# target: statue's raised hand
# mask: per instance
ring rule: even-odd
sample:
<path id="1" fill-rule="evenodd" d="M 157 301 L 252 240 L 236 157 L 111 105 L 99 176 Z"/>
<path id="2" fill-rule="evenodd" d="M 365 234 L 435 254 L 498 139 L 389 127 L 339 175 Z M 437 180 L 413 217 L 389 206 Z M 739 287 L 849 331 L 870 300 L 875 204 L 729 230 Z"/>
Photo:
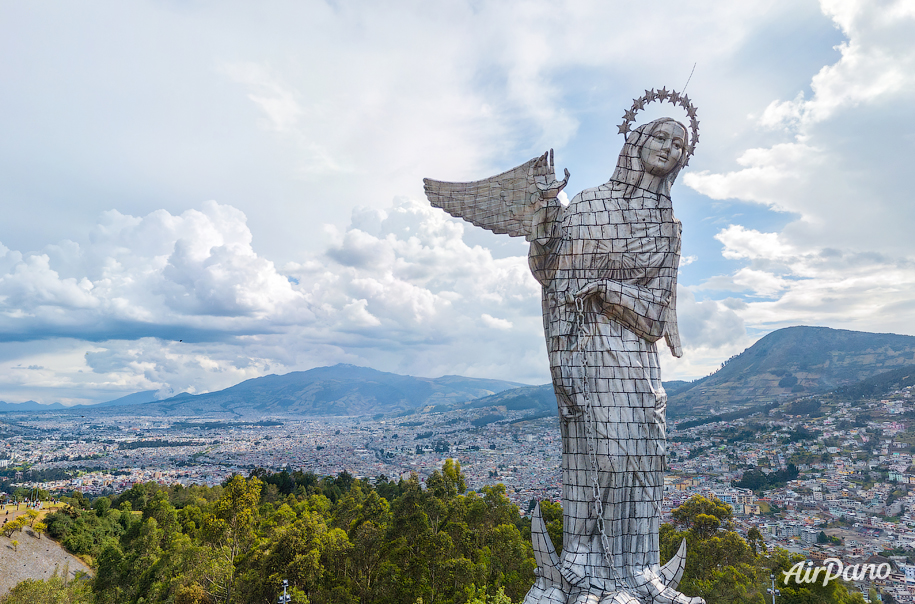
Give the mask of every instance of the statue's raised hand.
<path id="1" fill-rule="evenodd" d="M 567 184 L 570 176 L 568 168 L 564 170 L 564 179 L 561 181 L 557 180 L 555 176 L 554 157 L 553 150 L 551 149 L 535 161 L 531 169 L 537 189 L 540 193 L 540 198 L 544 200 L 555 199 Z"/>

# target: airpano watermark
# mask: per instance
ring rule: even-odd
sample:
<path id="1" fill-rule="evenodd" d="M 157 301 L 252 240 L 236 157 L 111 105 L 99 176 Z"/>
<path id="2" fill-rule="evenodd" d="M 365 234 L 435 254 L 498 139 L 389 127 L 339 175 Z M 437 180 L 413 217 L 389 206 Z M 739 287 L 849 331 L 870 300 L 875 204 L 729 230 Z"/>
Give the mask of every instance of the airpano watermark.
<path id="1" fill-rule="evenodd" d="M 891 574 L 891 567 L 890 563 L 872 564 L 858 564 L 845 566 L 842 561 L 836 558 L 826 558 L 823 566 L 814 567 L 812 562 L 799 562 L 784 573 L 784 584 L 788 585 L 792 579 L 798 584 L 813 584 L 817 583 L 822 572 L 822 585 L 826 586 L 830 581 L 840 578 L 846 581 L 861 581 L 867 578 L 871 580 L 878 579 L 886 579 Z"/>

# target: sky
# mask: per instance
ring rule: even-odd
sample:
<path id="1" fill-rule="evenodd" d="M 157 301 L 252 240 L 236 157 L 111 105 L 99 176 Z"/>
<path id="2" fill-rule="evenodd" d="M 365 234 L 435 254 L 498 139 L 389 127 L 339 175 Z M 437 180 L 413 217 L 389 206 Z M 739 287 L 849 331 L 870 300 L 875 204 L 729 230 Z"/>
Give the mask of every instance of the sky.
<path id="1" fill-rule="evenodd" d="M 343 362 L 417 376 L 456 374 L 537 384 L 549 381 L 537 285 L 528 271 L 524 239 L 493 235 L 428 206 L 421 179 L 476 180 L 510 169 L 552 148 L 558 170 L 570 169 L 569 195 L 608 181 L 623 141 L 616 128 L 633 99 L 653 88 L 685 89 L 698 109 L 701 141 L 672 191 L 675 213 L 684 225 L 678 304 L 684 358 L 661 354 L 664 380 L 701 378 L 772 330 L 799 324 L 915 335 L 915 212 L 910 187 L 915 159 L 915 0 L 621 1 L 445 1 L 105 2 L 0 2 L 0 401 L 94 403 L 149 389 L 161 397 L 218 390 L 250 378 Z M 681 108 L 654 104 L 638 115 L 637 124 L 666 114 L 682 120 Z"/>

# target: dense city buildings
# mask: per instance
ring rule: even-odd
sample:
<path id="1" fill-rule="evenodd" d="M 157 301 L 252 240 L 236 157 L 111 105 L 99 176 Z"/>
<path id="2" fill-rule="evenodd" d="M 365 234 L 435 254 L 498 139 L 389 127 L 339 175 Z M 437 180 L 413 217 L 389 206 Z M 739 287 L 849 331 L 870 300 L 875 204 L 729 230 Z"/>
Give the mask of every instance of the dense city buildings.
<path id="1" fill-rule="evenodd" d="M 5 414 L 0 420 L 4 434 L 0 468 L 7 476 L 6 491 L 37 488 L 58 494 L 77 490 L 88 496 L 119 492 L 138 482 L 218 485 L 233 474 L 247 474 L 257 468 L 335 475 L 345 471 L 357 477 L 398 479 L 416 473 L 422 481 L 449 457 L 459 461 L 470 489 L 504 483 L 508 497 L 526 512 L 532 500 L 561 498 L 559 423 L 554 415 L 491 407 L 435 412 L 429 408 L 397 417 L 270 418 L 255 422 L 201 418 L 174 418 L 62 413 Z M 782 547 L 819 561 L 832 557 L 851 564 L 889 555 L 898 571 L 879 586 L 906 602 L 915 592 L 904 579 L 908 556 L 915 553 L 915 450 L 915 400 L 909 387 L 874 400 L 848 401 L 814 397 L 742 411 L 722 408 L 717 416 L 675 418 L 670 422 L 669 471 L 665 481 L 664 515 L 697 493 L 732 505 L 737 529 L 744 534 L 757 527 L 769 546 Z"/>

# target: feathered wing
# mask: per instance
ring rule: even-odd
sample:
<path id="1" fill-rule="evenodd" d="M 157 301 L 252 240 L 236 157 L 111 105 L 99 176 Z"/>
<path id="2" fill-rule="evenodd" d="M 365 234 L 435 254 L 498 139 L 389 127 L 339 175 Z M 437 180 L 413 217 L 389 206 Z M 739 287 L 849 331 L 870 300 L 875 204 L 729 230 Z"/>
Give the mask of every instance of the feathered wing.
<path id="1" fill-rule="evenodd" d="M 498 234 L 531 238 L 531 218 L 537 208 L 537 203 L 540 199 L 539 183 L 546 185 L 552 175 L 553 168 L 549 152 L 504 173 L 479 181 L 458 183 L 424 179 L 425 193 L 432 206 L 440 208 L 453 216 L 458 217 Z"/>

